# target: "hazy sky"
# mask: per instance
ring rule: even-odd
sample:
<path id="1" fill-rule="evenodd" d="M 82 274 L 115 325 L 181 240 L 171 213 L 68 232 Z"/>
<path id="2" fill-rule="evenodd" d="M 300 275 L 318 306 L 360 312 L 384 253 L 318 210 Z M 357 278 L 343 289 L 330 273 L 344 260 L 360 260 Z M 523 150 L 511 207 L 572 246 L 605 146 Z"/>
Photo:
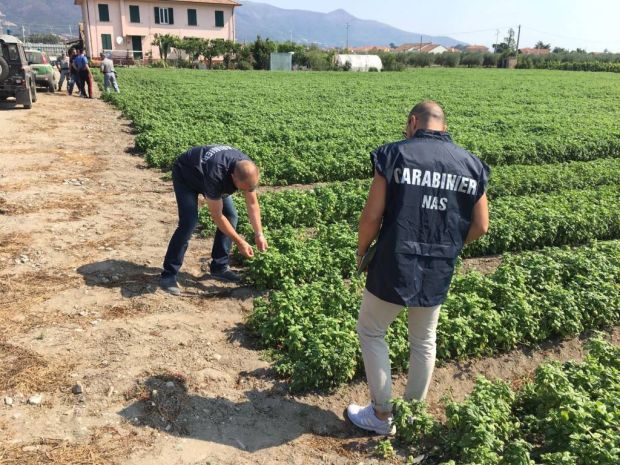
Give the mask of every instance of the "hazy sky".
<path id="1" fill-rule="evenodd" d="M 262 2 L 283 8 L 329 12 L 341 7 L 360 19 L 371 19 L 386 23 L 404 30 L 437 35 L 447 35 L 465 42 L 489 45 L 495 42 L 496 28 L 500 30 L 500 40 L 506 35 L 508 28 L 522 25 L 520 46 L 531 47 L 539 40 L 566 48 L 583 48 L 589 51 L 602 51 L 606 48 L 620 53 L 620 0 L 453 0 L 431 1 L 407 0 L 262 0 Z"/>

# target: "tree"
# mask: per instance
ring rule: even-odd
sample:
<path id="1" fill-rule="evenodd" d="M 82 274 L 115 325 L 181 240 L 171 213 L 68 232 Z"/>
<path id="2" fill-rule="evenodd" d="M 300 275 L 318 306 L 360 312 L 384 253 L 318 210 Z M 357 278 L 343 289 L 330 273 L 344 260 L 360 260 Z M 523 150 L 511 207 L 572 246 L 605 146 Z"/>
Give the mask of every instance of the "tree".
<path id="1" fill-rule="evenodd" d="M 222 39 L 200 39 L 200 53 L 205 59 L 207 63 L 207 68 L 212 70 L 213 60 L 215 57 L 223 55 L 226 51 L 226 40 Z"/>
<path id="2" fill-rule="evenodd" d="M 264 40 L 258 35 L 256 40 L 252 46 L 252 53 L 254 64 L 254 68 L 258 70 L 268 70 L 270 67 L 270 54 L 276 50 L 277 45 L 273 42 L 268 39 Z"/>
<path id="3" fill-rule="evenodd" d="M 163 35 L 161 34 L 156 34 L 154 39 L 151 45 L 158 46 L 161 58 L 166 62 L 168 56 L 172 48 L 176 48 L 180 41 L 179 37 L 168 34 Z"/>
<path id="4" fill-rule="evenodd" d="M 190 37 L 191 38 L 185 38 L 181 40 L 180 39 L 176 45 L 176 48 L 185 52 L 192 61 L 198 59 L 201 53 L 203 47 L 202 43 L 203 39 Z"/>
<path id="5" fill-rule="evenodd" d="M 568 50 L 564 48 L 560 47 L 555 47 L 552 51 L 552 53 L 557 54 L 569 53 L 568 52 Z"/>
<path id="6" fill-rule="evenodd" d="M 54 44 L 58 44 L 62 43 L 62 39 L 58 36 L 54 34 L 50 33 L 36 33 L 30 35 L 26 37 L 27 42 L 34 43 Z"/>
<path id="7" fill-rule="evenodd" d="M 496 53 L 498 53 L 505 57 L 512 55 L 516 52 L 516 46 L 515 33 L 514 29 L 510 28 L 508 32 L 508 36 L 503 39 L 505 40 L 501 43 L 493 45 Z"/>
<path id="8" fill-rule="evenodd" d="M 545 49 L 550 50 L 551 48 L 551 44 L 544 44 L 543 41 L 538 41 L 535 45 L 534 49 Z"/>
<path id="9" fill-rule="evenodd" d="M 226 69 L 230 69 L 233 63 L 237 57 L 239 52 L 242 46 L 234 41 L 226 40 L 224 45 L 223 60 L 224 65 Z"/>

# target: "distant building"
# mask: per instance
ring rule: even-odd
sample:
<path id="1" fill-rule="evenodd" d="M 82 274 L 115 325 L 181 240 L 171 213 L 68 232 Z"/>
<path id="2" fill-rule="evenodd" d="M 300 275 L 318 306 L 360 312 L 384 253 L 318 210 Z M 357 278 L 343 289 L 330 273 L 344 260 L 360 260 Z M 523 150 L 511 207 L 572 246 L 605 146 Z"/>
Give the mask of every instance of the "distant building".
<path id="1" fill-rule="evenodd" d="M 360 53 L 365 54 L 363 53 L 378 52 L 389 52 L 392 50 L 390 47 L 382 46 L 362 46 L 360 47 L 354 47 L 350 49 L 352 52 L 356 53 Z"/>
<path id="2" fill-rule="evenodd" d="M 448 50 L 447 48 L 441 45 L 430 43 L 418 43 L 416 44 L 411 43 L 407 44 L 403 44 L 392 51 L 397 52 L 402 52 L 400 53 L 409 52 L 419 52 L 426 53 L 439 54 L 447 52 Z"/>
<path id="3" fill-rule="evenodd" d="M 213 39 L 217 38 L 235 40 L 235 7 L 241 5 L 233 0 L 74 0 L 75 4 L 81 6 L 85 33 L 86 47 L 91 56 L 96 57 L 102 52 L 125 52 L 140 60 L 150 54 L 154 59 L 159 59 L 159 47 L 151 45 L 156 34 L 169 34 L 181 37 L 192 37 Z"/>
<path id="4" fill-rule="evenodd" d="M 469 45 L 465 46 L 462 50 L 465 52 L 472 53 L 488 53 L 490 49 L 486 46 L 482 45 Z"/>
<path id="5" fill-rule="evenodd" d="M 528 55 L 543 56 L 548 55 L 551 53 L 550 49 L 525 48 L 521 48 L 520 50 L 519 48 L 519 53 L 523 55 Z"/>
<path id="6" fill-rule="evenodd" d="M 335 55 L 335 61 L 338 66 L 345 67 L 349 62 L 351 71 L 369 71 L 372 67 L 378 71 L 382 71 L 383 67 L 382 62 L 379 56 L 375 55 L 361 55 L 343 54 Z"/>

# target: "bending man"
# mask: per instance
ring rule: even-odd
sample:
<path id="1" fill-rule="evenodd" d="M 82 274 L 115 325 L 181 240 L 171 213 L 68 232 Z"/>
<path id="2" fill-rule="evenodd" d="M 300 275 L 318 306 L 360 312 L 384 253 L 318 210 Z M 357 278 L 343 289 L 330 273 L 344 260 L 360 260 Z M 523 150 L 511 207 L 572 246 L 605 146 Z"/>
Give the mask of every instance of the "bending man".
<path id="1" fill-rule="evenodd" d="M 385 338 L 388 328 L 405 306 L 408 310 L 410 353 L 408 381 L 404 397 L 408 400 L 424 400 L 430 384 L 436 357 L 436 330 L 441 306 L 447 295 L 457 258 L 463 246 L 485 234 L 488 228 L 488 211 L 485 191 L 490 169 L 474 155 L 454 144 L 447 132 L 444 112 L 436 102 L 426 101 L 416 105 L 409 114 L 403 140 L 380 147 L 371 154 L 375 172 L 367 201 L 360 220 L 357 252 L 358 264 L 378 234 L 375 256 L 370 263 L 357 328 L 372 403 L 364 407 L 352 404 L 347 409 L 348 418 L 358 427 L 380 434 L 390 434 L 393 430 L 391 419 L 392 384 L 389 351 Z"/>
<path id="2" fill-rule="evenodd" d="M 179 224 L 170 241 L 164 261 L 160 284 L 163 289 L 174 295 L 180 295 L 181 291 L 177 282 L 177 275 L 182 265 L 189 241 L 198 221 L 198 194 L 204 195 L 212 218 L 218 229 L 215 235 L 210 266 L 211 275 L 218 279 L 237 283 L 240 279 L 238 274 L 229 269 L 229 256 L 232 240 L 236 243 L 241 254 L 248 258 L 253 256 L 253 248 L 236 231 L 238 215 L 230 195 L 239 190 L 243 191 L 250 221 L 255 234 L 255 241 L 259 251 L 265 251 L 268 245 L 262 231 L 259 203 L 255 191 L 259 181 L 259 169 L 248 156 L 236 149 L 226 146 L 214 145 L 196 147 L 179 156 L 173 166 L 172 173 L 173 185 L 178 206 Z"/>

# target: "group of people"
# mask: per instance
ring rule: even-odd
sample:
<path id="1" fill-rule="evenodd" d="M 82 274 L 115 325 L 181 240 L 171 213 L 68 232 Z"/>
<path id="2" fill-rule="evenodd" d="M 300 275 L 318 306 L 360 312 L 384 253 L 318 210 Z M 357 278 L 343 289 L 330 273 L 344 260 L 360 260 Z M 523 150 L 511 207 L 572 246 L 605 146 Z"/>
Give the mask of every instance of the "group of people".
<path id="1" fill-rule="evenodd" d="M 89 64 L 89 60 L 85 54 L 83 49 L 77 49 L 71 48 L 68 55 L 63 52 L 57 62 L 57 68 L 60 73 L 60 78 L 57 90 L 61 91 L 64 83 L 66 80 L 67 94 L 71 96 L 76 85 L 78 89 L 78 95 L 84 98 L 93 98 L 93 75 Z M 119 87 L 117 81 L 113 62 L 111 58 L 101 53 L 101 61 L 100 68 L 104 78 L 104 88 L 106 92 L 112 87 L 115 92 L 119 93 Z"/>
<path id="2" fill-rule="evenodd" d="M 486 234 L 489 224 L 486 190 L 490 172 L 489 167 L 474 155 L 453 143 L 448 131 L 443 110 L 436 102 L 424 101 L 414 106 L 408 117 L 402 140 L 378 148 L 370 154 L 374 172 L 367 201 L 360 218 L 356 256 L 360 269 L 368 264 L 366 282 L 357 327 L 371 400 L 366 406 L 352 404 L 347 407 L 347 416 L 357 427 L 379 434 L 392 434 L 392 386 L 389 350 L 385 337 L 390 326 L 405 306 L 408 311 L 410 352 L 409 376 L 404 398 L 424 400 L 428 392 L 436 356 L 436 332 L 441 306 L 446 298 L 459 254 L 464 245 Z M 177 279 L 192 233 L 198 221 L 198 196 L 203 194 L 217 229 L 212 250 L 211 275 L 217 279 L 238 282 L 241 277 L 229 268 L 229 254 L 233 240 L 244 257 L 253 257 L 253 247 L 236 232 L 237 214 L 230 195 L 239 190 L 243 192 L 258 251 L 265 251 L 269 247 L 262 230 L 260 209 L 256 192 L 260 175 L 258 167 L 247 155 L 232 147 L 220 145 L 194 147 L 178 157 L 171 173 L 178 207 L 179 223 L 170 241 L 163 265 L 160 286 L 174 296 L 182 294 Z"/>

